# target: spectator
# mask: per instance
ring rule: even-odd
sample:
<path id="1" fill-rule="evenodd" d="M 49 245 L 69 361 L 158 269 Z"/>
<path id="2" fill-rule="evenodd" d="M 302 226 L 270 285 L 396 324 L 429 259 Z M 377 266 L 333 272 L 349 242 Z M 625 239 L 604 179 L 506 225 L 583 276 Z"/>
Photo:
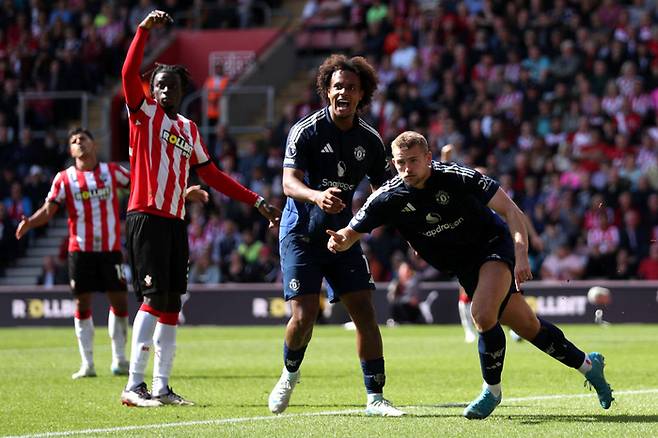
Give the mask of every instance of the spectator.
<path id="1" fill-rule="evenodd" d="M 221 273 L 218 266 L 212 263 L 208 252 L 206 251 L 198 257 L 196 261 L 192 265 L 189 275 L 189 282 L 199 284 L 215 284 L 221 282 Z"/>
<path id="2" fill-rule="evenodd" d="M 68 275 L 66 269 L 58 262 L 54 256 L 45 256 L 42 271 L 37 280 L 37 284 L 49 288 L 55 285 L 68 284 Z"/>
<path id="3" fill-rule="evenodd" d="M 576 280 L 582 278 L 585 270 L 586 258 L 573 252 L 573 247 L 569 243 L 565 242 L 559 245 L 556 250 L 545 258 L 541 266 L 541 280 Z"/>
<path id="4" fill-rule="evenodd" d="M 654 242 L 650 247 L 648 256 L 641 260 L 638 270 L 638 277 L 642 279 L 649 280 L 658 280 L 658 243 Z"/>

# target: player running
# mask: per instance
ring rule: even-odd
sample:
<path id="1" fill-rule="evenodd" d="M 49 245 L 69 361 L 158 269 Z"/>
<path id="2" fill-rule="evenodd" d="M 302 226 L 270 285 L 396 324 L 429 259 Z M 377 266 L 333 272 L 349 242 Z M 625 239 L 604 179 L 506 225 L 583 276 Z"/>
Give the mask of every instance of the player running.
<path id="1" fill-rule="evenodd" d="M 246 188 L 219 170 L 211 161 L 196 124 L 178 113 L 189 75 L 184 67 L 176 65 L 157 65 L 151 76 L 149 97 L 144 94 L 140 74 L 145 45 L 151 28 L 174 22 L 166 12 L 156 10 L 151 12 L 140 24 L 128 51 L 122 71 L 123 87 L 129 114 L 130 134 L 130 157 L 132 181 L 126 225 L 129 259 L 133 272 L 133 286 L 139 299 L 143 302 L 134 320 L 132 338 L 129 379 L 121 397 L 122 404 L 130 406 L 152 407 L 164 404 L 189 405 L 193 403 L 176 394 L 169 385 L 176 346 L 176 332 L 182 296 L 187 290 L 187 270 L 189 253 L 183 196 L 191 168 L 195 168 L 200 177 L 212 187 L 234 199 L 254 206 L 273 225 L 278 224 L 281 212 L 264 201 L 262 197 Z M 148 391 L 144 376 L 152 345 L 155 349 L 152 393 Z"/>
<path id="2" fill-rule="evenodd" d="M 288 199 L 284 210 L 280 232 L 280 251 L 285 299 L 291 303 L 292 315 L 286 327 L 283 350 L 283 371 L 268 400 L 269 409 L 275 414 L 286 410 L 300 375 L 299 368 L 310 340 L 319 310 L 319 297 L 324 277 L 330 285 L 327 294 L 331 302 L 342 301 L 356 327 L 357 349 L 361 363 L 367 395 L 366 415 L 399 416 L 404 413 L 393 407 L 383 396 L 385 370 L 381 335 L 376 321 L 372 298 L 373 282 L 366 259 L 359 246 L 339 256 L 327 251 L 326 228 L 336 229 L 347 225 L 351 217 L 353 195 L 359 183 L 367 176 L 372 186 L 377 187 L 387 179 L 387 159 L 384 145 L 378 133 L 358 116 L 357 111 L 370 102 L 377 85 L 375 70 L 361 57 L 347 58 L 341 55 L 332 55 L 320 66 L 316 80 L 318 93 L 329 105 L 293 125 L 288 137 L 283 174 L 283 187 Z"/>
<path id="3" fill-rule="evenodd" d="M 602 407 L 607 410 L 613 401 L 612 390 L 604 378 L 604 357 L 599 353 L 585 353 L 572 344 L 558 327 L 536 316 L 519 291 L 521 284 L 532 278 L 527 253 L 528 244 L 524 215 L 494 180 L 472 169 L 454 163 L 433 161 L 425 137 L 415 132 L 404 132 L 392 142 L 393 159 L 398 175 L 372 194 L 348 225 L 337 232 L 329 230 L 328 249 L 334 252 L 346 251 L 364 234 L 383 224 L 394 225 L 420 256 L 441 271 L 454 273 L 472 300 L 472 315 L 479 334 L 479 356 L 484 383 L 482 393 L 464 409 L 463 415 L 470 419 L 483 419 L 490 415 L 502 400 L 501 377 L 505 354 L 506 342 L 501 323 L 509 326 L 522 337 L 557 360 L 580 371 L 595 389 Z"/>

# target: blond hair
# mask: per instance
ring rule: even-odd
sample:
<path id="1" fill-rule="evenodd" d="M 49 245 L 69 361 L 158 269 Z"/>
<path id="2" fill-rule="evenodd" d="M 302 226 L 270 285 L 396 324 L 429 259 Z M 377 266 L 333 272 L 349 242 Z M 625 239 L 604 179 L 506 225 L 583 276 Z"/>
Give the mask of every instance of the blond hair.
<path id="1" fill-rule="evenodd" d="M 417 132 L 413 131 L 405 131 L 397 136 L 393 141 L 391 145 L 392 148 L 403 149 L 409 149 L 415 145 L 419 145 L 423 150 L 425 152 L 429 151 L 429 146 L 424 136 Z"/>

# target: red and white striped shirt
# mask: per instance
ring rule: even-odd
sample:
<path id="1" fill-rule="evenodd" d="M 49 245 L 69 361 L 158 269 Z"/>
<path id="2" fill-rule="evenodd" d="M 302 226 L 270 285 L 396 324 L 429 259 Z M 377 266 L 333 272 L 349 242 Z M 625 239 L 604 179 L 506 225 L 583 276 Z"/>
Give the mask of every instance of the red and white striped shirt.
<path id="1" fill-rule="evenodd" d="M 88 252 L 113 251 L 119 251 L 121 247 L 120 237 L 120 221 L 117 188 L 127 188 L 130 184 L 130 175 L 126 169 L 115 163 L 105 163 L 101 162 L 92 171 L 81 171 L 72 166 L 58 173 L 54 179 L 50 190 L 46 198 L 46 202 L 54 202 L 60 205 L 66 204 L 68 215 L 69 241 L 68 248 L 69 252 L 80 251 Z"/>
<path id="2" fill-rule="evenodd" d="M 175 119 L 169 118 L 162 107 L 153 99 L 145 96 L 139 72 L 149 31 L 139 26 L 129 48 L 122 70 L 123 87 L 130 120 L 130 154 L 132 185 L 128 209 L 166 217 L 183 219 L 185 215 L 184 199 L 190 168 L 196 165 L 201 165 L 197 170 L 198 175 L 213 188 L 240 202 L 254 204 L 258 198 L 257 194 L 246 188 L 219 170 L 211 161 L 196 124 L 178 113 Z"/>
<path id="3" fill-rule="evenodd" d="M 176 120 L 170 119 L 161 107 L 153 99 L 146 97 L 137 111 L 133 112 L 129 110 L 130 128 L 130 147 L 129 151 L 132 177 L 133 182 L 127 211 L 141 211 L 168 217 L 185 218 L 185 192 L 191 166 L 208 162 L 210 158 L 195 123 L 179 114 Z"/>

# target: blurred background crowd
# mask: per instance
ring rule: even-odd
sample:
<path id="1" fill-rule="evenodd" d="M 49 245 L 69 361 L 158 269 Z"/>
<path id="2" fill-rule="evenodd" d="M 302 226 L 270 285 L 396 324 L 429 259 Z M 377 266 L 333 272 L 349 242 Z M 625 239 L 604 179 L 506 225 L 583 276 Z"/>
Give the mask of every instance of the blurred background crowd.
<path id="1" fill-rule="evenodd" d="M 348 30 L 358 37 L 349 54 L 366 56 L 379 73 L 380 87 L 372 104 L 361 115 L 380 132 L 387 144 L 403 130 L 416 130 L 427 136 L 436 160 L 444 144 L 453 144 L 452 160 L 480 169 L 494 177 L 527 215 L 531 226 L 531 260 L 535 278 L 562 280 L 590 278 L 627 279 L 658 279 L 658 11 L 654 0 L 612 1 L 568 1 L 308 0 L 303 9 L 301 26 L 306 30 L 327 29 Z M 97 93 L 117 83 L 121 60 L 137 23 L 154 5 L 177 13 L 193 7 L 175 0 L 130 2 L 70 1 L 4 1 L 0 14 L 0 160 L 2 171 L 0 182 L 0 265 L 6 266 L 25 250 L 11 236 L 22 214 L 29 214 L 42 203 L 54 173 L 64 167 L 69 152 L 64 140 L 53 134 L 35 140 L 29 129 L 44 128 L 52 117 L 67 115 L 47 101 L 36 102 L 28 113 L 28 127 L 19 132 L 15 110 L 18 90 L 65 90 L 71 86 Z M 213 192 L 208 206 L 189 205 L 190 281 L 198 283 L 276 281 L 280 278 L 277 236 L 249 207 L 233 203 Z M 323 105 L 314 88 L 315 69 L 308 71 L 308 85 L 297 101 L 287 102 L 279 121 L 257 138 L 235 138 L 220 124 L 205 142 L 221 169 L 282 207 L 281 170 L 285 140 L 294 122 Z M 392 229 L 378 228 L 363 243 L 376 281 L 396 280 L 401 269 L 409 276 L 409 268 L 424 279 L 448 279 L 408 254 L 407 246 Z M 249 26 L 248 1 L 219 1 L 226 13 L 178 24 L 198 27 Z M 364 183 L 357 191 L 355 209 L 365 200 L 370 190 Z M 306 52 L 300 55 L 322 59 L 327 53 Z"/>

